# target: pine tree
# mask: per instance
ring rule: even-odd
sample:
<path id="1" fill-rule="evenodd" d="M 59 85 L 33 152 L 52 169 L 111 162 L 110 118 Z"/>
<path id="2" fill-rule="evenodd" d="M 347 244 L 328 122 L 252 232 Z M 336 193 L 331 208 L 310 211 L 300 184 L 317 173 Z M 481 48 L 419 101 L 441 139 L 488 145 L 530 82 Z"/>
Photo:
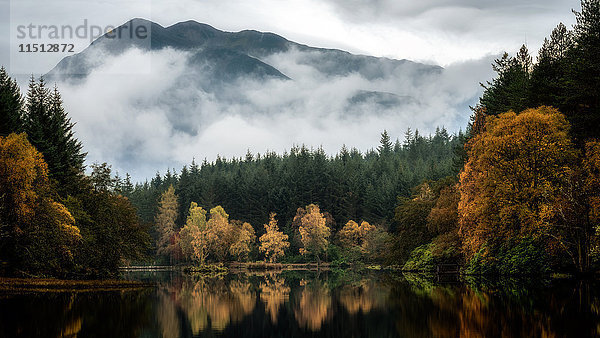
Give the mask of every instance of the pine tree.
<path id="1" fill-rule="evenodd" d="M 73 129 L 74 125 L 63 108 L 63 101 L 56 86 L 52 92 L 47 88 L 43 77 L 37 83 L 32 76 L 29 86 L 25 115 L 25 130 L 32 144 L 43 154 L 48 166 L 50 177 L 58 182 L 59 192 L 63 195 L 68 194 L 83 171 L 86 153 L 82 153 L 82 143 L 75 138 Z"/>
<path id="2" fill-rule="evenodd" d="M 4 67 L 0 67 L 0 136 L 6 136 L 14 132 L 21 132 L 23 125 L 22 117 L 23 103 L 23 99 L 17 82 L 9 77 Z"/>
<path id="3" fill-rule="evenodd" d="M 540 106 L 544 105 L 553 106 L 558 108 L 564 111 L 565 105 L 565 97 L 567 89 L 566 76 L 569 65 L 568 55 L 573 45 L 573 33 L 568 30 L 565 25 L 561 23 L 552 31 L 550 39 L 545 39 L 544 43 L 539 52 L 537 63 L 534 66 L 531 77 L 530 94 L 530 102 L 532 106 Z"/>
<path id="4" fill-rule="evenodd" d="M 390 137 L 387 131 L 385 129 L 381 135 L 380 144 L 381 145 L 377 148 L 380 155 L 381 156 L 387 156 L 391 153 L 393 149 L 393 145 L 391 141 Z"/>
<path id="5" fill-rule="evenodd" d="M 527 48 L 524 44 L 518 53 L 516 57 L 510 57 L 506 52 L 500 59 L 496 59 L 491 67 L 499 75 L 490 82 L 483 86 L 485 90 L 480 99 L 479 105 L 486 109 L 487 114 L 495 115 L 509 111 L 521 111 L 528 106 L 529 82 L 532 66 L 531 58 Z"/>
<path id="6" fill-rule="evenodd" d="M 573 133 L 580 147 L 586 139 L 600 137 L 600 90 L 600 65 L 597 60 L 600 53 L 600 0 L 583 0 L 581 12 L 574 12 L 576 17 L 576 23 L 574 27 L 575 35 L 575 46 L 572 50 L 570 55 L 567 84 L 568 91 L 567 102 L 569 112 L 565 112 L 573 128 Z"/>

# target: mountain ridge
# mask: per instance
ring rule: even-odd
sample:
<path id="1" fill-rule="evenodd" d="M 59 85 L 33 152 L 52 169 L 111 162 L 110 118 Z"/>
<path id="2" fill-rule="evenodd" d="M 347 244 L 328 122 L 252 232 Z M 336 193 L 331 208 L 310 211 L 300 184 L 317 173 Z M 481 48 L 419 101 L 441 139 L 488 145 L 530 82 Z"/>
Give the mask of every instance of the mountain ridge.
<path id="1" fill-rule="evenodd" d="M 426 65 L 403 59 L 399 60 L 350 53 L 342 50 L 314 47 L 294 42 L 274 33 L 254 30 L 244 30 L 237 32 L 222 31 L 207 24 L 191 20 L 181 22 L 165 27 L 159 24 L 143 18 L 134 18 L 97 39 L 81 52 L 64 58 L 51 70 L 45 75 L 50 78 L 68 79 L 70 74 L 75 79 L 84 78 L 97 66 L 86 61 L 87 56 L 96 50 L 101 49 L 111 55 L 118 55 L 133 47 L 148 51 L 154 51 L 169 48 L 182 51 L 213 50 L 209 55 L 218 60 L 219 56 L 214 51 L 230 50 L 259 61 L 262 70 L 269 69 L 266 73 L 279 77 L 286 78 L 283 72 L 274 72 L 264 60 L 268 56 L 288 52 L 293 49 L 308 54 L 302 62 L 329 76 L 343 76 L 355 72 L 368 79 L 381 78 L 398 67 L 409 64 L 425 72 L 439 72 L 443 69 L 438 66 Z M 125 30 L 140 27 L 149 28 L 149 42 L 142 39 L 131 39 L 128 34 L 123 34 Z M 256 69 L 257 64 L 251 60 L 243 60 Z M 120 39 L 110 38 L 108 34 L 120 35 Z M 239 54 L 235 61 L 238 62 L 246 58 Z M 310 54 L 324 54 L 316 57 Z"/>

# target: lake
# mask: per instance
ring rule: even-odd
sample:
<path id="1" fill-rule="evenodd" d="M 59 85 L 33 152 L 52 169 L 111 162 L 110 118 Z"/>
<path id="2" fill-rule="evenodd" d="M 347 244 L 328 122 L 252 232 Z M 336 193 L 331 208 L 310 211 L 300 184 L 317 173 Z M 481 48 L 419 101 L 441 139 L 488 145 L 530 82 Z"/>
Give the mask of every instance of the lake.
<path id="1" fill-rule="evenodd" d="M 15 291 L 0 293 L 0 337 L 206 337 L 210 336 L 239 337 L 300 337 L 305 336 L 346 337 L 497 337 L 548 337 L 557 336 L 584 337 L 600 335 L 600 295 L 598 282 L 565 280 L 541 281 L 520 281 L 506 280 L 494 282 L 471 279 L 458 281 L 456 277 L 439 278 L 378 272 L 364 273 L 333 271 L 299 271 L 239 273 L 216 276 L 187 275 L 176 272 L 126 272 L 124 278 L 155 282 L 156 286 L 131 290 L 80 292 L 21 292 Z"/>

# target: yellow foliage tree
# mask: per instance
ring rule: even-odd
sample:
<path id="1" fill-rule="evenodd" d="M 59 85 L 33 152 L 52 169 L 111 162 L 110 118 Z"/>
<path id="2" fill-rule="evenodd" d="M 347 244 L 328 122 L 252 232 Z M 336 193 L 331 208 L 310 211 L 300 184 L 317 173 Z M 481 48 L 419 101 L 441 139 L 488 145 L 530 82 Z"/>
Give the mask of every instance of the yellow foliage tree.
<path id="1" fill-rule="evenodd" d="M 325 251 L 329 243 L 328 239 L 329 239 L 331 232 L 330 228 L 326 224 L 326 218 L 320 211 L 319 207 L 315 204 L 311 204 L 306 207 L 306 214 L 302 217 L 299 229 L 302 243 L 304 247 L 300 249 L 300 253 L 304 255 L 306 254 L 310 254 L 315 256 L 319 263 L 320 259 L 319 255 Z"/>
<path id="2" fill-rule="evenodd" d="M 183 228 L 179 229 L 179 244 L 183 257 L 187 259 L 194 259 L 194 248 L 192 244 L 196 233 L 200 227 L 205 227 L 206 223 L 206 211 L 200 207 L 198 207 L 196 203 L 192 202 L 189 209 L 186 223 Z"/>
<path id="3" fill-rule="evenodd" d="M 366 248 L 365 244 L 369 236 L 376 228 L 372 225 L 365 221 L 361 222 L 360 227 L 355 221 L 351 220 L 346 223 L 346 225 L 338 232 L 338 236 L 342 246 L 348 248 L 359 247 L 363 252 Z"/>
<path id="4" fill-rule="evenodd" d="M 346 224 L 338 233 L 339 240 L 343 247 L 349 248 L 360 245 L 359 225 L 353 220 L 349 220 Z"/>
<path id="5" fill-rule="evenodd" d="M 205 261 L 209 253 L 209 244 L 206 217 L 206 212 L 203 208 L 198 206 L 196 202 L 191 202 L 187 219 L 186 224 L 180 231 L 180 245 L 184 256 L 198 261 L 203 264 Z"/>
<path id="6" fill-rule="evenodd" d="M 81 239 L 79 228 L 75 226 L 75 220 L 65 206 L 52 200 L 47 168 L 42 155 L 28 142 L 26 134 L 11 134 L 6 137 L 0 137 L 0 225 L 0 260 L 6 263 L 9 270 L 18 269 L 34 272 L 51 273 L 61 273 L 73 265 L 73 254 L 72 250 Z"/>
<path id="7" fill-rule="evenodd" d="M 247 259 L 252 247 L 256 240 L 256 237 L 254 229 L 249 223 L 245 222 L 235 221 L 231 221 L 232 225 L 234 229 L 234 236 L 233 243 L 229 249 L 230 254 L 235 257 L 239 260 L 245 260 Z"/>
<path id="8" fill-rule="evenodd" d="M 217 260 L 221 261 L 225 260 L 229 251 L 231 244 L 232 246 L 234 232 L 229 220 L 229 216 L 221 206 L 216 206 L 210 210 L 210 218 L 207 223 L 207 228 L 210 254 L 211 252 Z"/>
<path id="9" fill-rule="evenodd" d="M 276 214 L 271 212 L 268 224 L 264 225 L 266 232 L 259 239 L 261 244 L 259 248 L 260 252 L 264 252 L 265 256 L 271 263 L 276 262 L 278 258 L 284 256 L 284 250 L 290 246 L 290 243 L 288 241 L 288 236 L 279 230 L 276 219 L 275 218 Z"/>
<path id="10" fill-rule="evenodd" d="M 458 205 L 460 198 L 457 185 L 451 185 L 441 189 L 438 199 L 436 201 L 435 205 L 431 210 L 427 218 L 427 229 L 433 233 L 442 234 L 451 231 L 457 232 L 458 224 Z"/>
<path id="11" fill-rule="evenodd" d="M 459 229 L 466 258 L 469 259 L 482 250 L 485 257 L 490 249 L 496 247 L 509 240 L 517 240 L 521 238 L 546 238 L 553 235 L 551 220 L 557 212 L 554 201 L 572 172 L 570 167 L 575 157 L 572 143 L 569 137 L 569 125 L 563 115 L 553 108 L 542 107 L 535 109 L 530 109 L 518 114 L 511 112 L 488 117 L 484 130 L 469 141 L 467 145 L 468 160 L 460 176 Z"/>

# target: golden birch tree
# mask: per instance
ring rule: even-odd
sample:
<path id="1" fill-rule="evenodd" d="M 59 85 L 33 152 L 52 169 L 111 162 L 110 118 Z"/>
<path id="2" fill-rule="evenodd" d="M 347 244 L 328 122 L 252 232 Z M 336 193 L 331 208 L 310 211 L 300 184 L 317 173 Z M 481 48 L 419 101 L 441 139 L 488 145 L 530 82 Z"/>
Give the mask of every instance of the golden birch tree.
<path id="1" fill-rule="evenodd" d="M 276 262 L 278 258 L 284 256 L 284 250 L 290 246 L 290 243 L 288 241 L 288 236 L 279 230 L 277 222 L 275 218 L 276 214 L 271 212 L 268 224 L 264 225 L 266 232 L 259 239 L 261 244 L 259 248 L 260 252 L 264 252 L 265 258 L 269 260 L 270 264 Z"/>
<path id="2" fill-rule="evenodd" d="M 329 243 L 329 238 L 331 234 L 331 230 L 326 224 L 326 218 L 320 211 L 319 207 L 315 204 L 311 204 L 306 207 L 307 213 L 302 217 L 299 229 L 303 246 L 300 250 L 300 253 L 304 255 L 307 254 L 314 255 L 318 262 L 320 262 L 320 255 L 325 252 Z"/>

